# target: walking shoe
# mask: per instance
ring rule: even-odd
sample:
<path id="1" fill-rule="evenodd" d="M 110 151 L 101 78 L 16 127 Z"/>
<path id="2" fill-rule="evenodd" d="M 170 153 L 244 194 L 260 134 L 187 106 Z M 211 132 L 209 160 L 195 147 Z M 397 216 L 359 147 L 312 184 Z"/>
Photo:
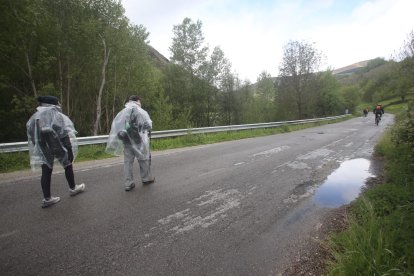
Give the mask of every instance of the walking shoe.
<path id="1" fill-rule="evenodd" d="M 82 184 L 76 185 L 74 189 L 70 189 L 70 196 L 74 196 L 84 191 L 85 189 L 85 185 L 83 182 Z"/>
<path id="2" fill-rule="evenodd" d="M 155 182 L 155 178 L 152 178 L 152 180 L 146 181 L 143 182 L 143 185 L 147 185 L 151 184 Z"/>
<path id="3" fill-rule="evenodd" d="M 51 197 L 47 199 L 45 199 L 47 198 L 43 199 L 42 204 L 42 208 L 45 208 L 57 203 L 60 201 L 60 197 Z"/>
<path id="4" fill-rule="evenodd" d="M 125 191 L 130 191 L 135 188 L 135 184 L 133 183 L 131 183 L 131 184 L 125 187 Z"/>

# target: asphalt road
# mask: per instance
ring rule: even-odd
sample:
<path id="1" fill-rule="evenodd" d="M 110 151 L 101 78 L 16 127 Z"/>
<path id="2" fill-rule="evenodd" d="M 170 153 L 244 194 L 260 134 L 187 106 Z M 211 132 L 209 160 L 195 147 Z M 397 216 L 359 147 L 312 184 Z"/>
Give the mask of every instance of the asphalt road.
<path id="1" fill-rule="evenodd" d="M 24 172 L 0 175 L 0 275 L 275 275 L 284 269 L 294 255 L 295 247 L 314 229 L 320 225 L 320 219 L 329 208 L 320 207 L 312 201 L 314 191 L 343 161 L 358 158 L 370 159 L 377 141 L 388 125 L 394 121 L 392 115 L 385 114 L 379 126 L 375 126 L 373 116 L 356 118 L 343 122 L 282 134 L 153 153 L 152 164 L 157 183 L 147 186 L 138 185 L 132 192 L 124 192 L 122 183 L 123 175 L 122 159 L 118 158 L 103 161 L 75 163 L 75 176 L 78 183 L 86 182 L 86 192 L 75 197 L 70 197 L 64 176 L 57 166 L 52 178 L 52 194 L 61 197 L 61 202 L 49 208 L 41 209 L 40 173 Z"/>

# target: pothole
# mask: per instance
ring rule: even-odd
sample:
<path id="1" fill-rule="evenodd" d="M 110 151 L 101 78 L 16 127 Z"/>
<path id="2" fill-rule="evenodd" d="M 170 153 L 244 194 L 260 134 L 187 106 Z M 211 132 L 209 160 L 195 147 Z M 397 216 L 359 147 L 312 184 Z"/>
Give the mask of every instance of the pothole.
<path id="1" fill-rule="evenodd" d="M 356 198 L 357 198 L 365 184 L 365 181 L 370 177 L 374 176 L 369 170 L 371 162 L 366 159 L 361 158 L 344 161 L 339 168 L 329 175 L 324 183 L 316 189 L 313 199 L 316 204 L 322 207 L 326 207 L 335 208 L 347 204 Z"/>

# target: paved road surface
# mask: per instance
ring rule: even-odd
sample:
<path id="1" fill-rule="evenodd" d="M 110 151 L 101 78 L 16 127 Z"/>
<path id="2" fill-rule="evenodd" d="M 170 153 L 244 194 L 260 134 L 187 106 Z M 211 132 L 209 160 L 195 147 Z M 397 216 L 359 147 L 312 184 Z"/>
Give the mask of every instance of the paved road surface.
<path id="1" fill-rule="evenodd" d="M 357 158 L 370 158 L 375 144 L 387 125 L 392 123 L 393 116 L 386 114 L 379 127 L 375 126 L 373 117 L 352 119 L 344 122 L 289 133 L 153 153 L 153 170 L 157 182 L 149 186 L 138 185 L 132 192 L 124 192 L 122 181 L 122 159 L 118 158 L 103 161 L 79 163 L 75 164 L 77 182 L 85 182 L 87 189 L 84 194 L 71 198 L 61 170 L 57 170 L 52 179 L 52 193 L 61 197 L 61 203 L 46 209 L 41 209 L 41 193 L 38 173 L 24 172 L 0 175 L 0 275 L 263 275 L 276 274 L 284 269 L 293 255 L 297 244 L 320 223 L 321 216 L 328 210 L 312 202 L 312 192 L 345 160 Z"/>

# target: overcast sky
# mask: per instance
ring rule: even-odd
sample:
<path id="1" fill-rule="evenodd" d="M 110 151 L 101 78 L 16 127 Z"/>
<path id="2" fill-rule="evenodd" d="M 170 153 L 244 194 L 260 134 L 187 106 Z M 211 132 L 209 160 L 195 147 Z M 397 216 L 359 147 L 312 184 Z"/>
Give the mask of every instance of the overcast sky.
<path id="1" fill-rule="evenodd" d="M 205 40 L 211 50 L 216 46 L 220 47 L 231 63 L 233 71 L 243 80 L 247 79 L 254 83 L 261 72 L 266 71 L 273 76 L 277 75 L 283 52 L 283 47 L 290 39 L 314 43 L 314 47 L 323 53 L 326 58 L 322 69 L 330 68 L 337 69 L 353 63 L 378 57 L 388 58 L 402 46 L 403 42 L 414 28 L 414 0 L 272 0 L 126 0 L 122 0 L 127 16 L 132 23 L 146 27 L 150 34 L 149 39 L 151 45 L 167 58 L 172 57 L 169 48 L 172 42 L 173 26 L 181 24 L 186 16 L 195 22 L 200 19 Z"/>

